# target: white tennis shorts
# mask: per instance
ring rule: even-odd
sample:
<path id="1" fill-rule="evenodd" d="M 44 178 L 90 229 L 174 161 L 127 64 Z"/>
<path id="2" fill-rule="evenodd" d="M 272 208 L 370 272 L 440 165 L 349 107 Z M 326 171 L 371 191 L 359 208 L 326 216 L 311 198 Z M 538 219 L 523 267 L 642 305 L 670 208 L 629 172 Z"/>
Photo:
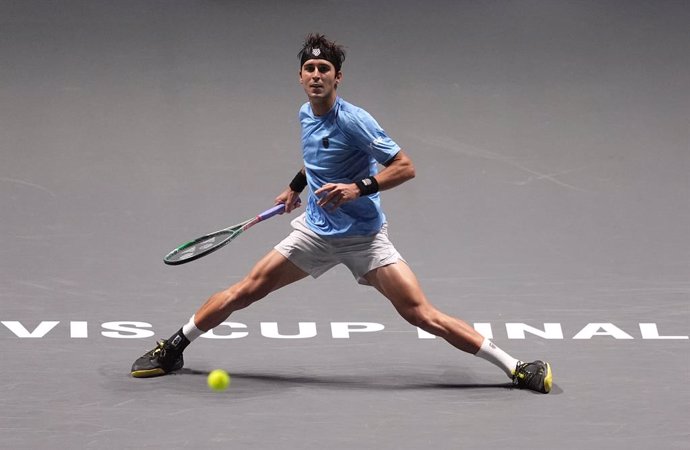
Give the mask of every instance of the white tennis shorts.
<path id="1" fill-rule="evenodd" d="M 316 278 L 341 263 L 348 267 L 359 284 L 369 285 L 364 276 L 372 270 L 404 260 L 390 241 L 388 237 L 386 223 L 378 233 L 372 236 L 331 238 L 318 235 L 307 227 L 303 213 L 291 222 L 294 231 L 273 248 L 305 272 Z"/>

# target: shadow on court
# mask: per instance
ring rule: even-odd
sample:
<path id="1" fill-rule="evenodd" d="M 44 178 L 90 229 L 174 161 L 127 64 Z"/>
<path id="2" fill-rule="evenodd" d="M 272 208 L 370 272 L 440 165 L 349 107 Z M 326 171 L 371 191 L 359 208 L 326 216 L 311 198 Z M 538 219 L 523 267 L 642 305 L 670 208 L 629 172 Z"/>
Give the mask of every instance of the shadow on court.
<path id="1" fill-rule="evenodd" d="M 477 389 L 512 389 L 512 383 L 481 383 L 469 382 L 447 383 L 425 382 L 414 379 L 410 376 L 391 375 L 387 376 L 378 374 L 370 376 L 361 376 L 303 375 L 258 373 L 252 372 L 231 372 L 232 386 L 247 388 L 258 388 L 262 385 L 269 384 L 275 388 L 282 385 L 287 388 L 298 387 L 341 389 L 372 390 L 380 391 L 421 390 L 433 390 L 446 389 L 450 390 Z M 203 377 L 207 377 L 210 371 L 189 369 L 182 369 L 174 375 L 179 376 L 189 375 Z"/>

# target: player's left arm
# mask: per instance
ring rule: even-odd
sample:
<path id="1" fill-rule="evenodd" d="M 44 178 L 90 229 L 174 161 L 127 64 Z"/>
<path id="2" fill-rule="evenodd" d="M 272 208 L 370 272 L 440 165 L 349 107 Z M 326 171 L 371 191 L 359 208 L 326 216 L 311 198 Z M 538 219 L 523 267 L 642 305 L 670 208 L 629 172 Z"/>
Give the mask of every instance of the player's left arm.
<path id="1" fill-rule="evenodd" d="M 389 162 L 387 162 L 384 169 L 374 176 L 380 190 L 386 190 L 397 186 L 415 177 L 415 167 L 410 157 L 401 149 Z"/>
<path id="2" fill-rule="evenodd" d="M 343 204 L 356 199 L 363 195 L 393 188 L 415 177 L 415 168 L 412 161 L 403 150 L 399 150 L 397 154 L 389 161 L 385 164 L 385 168 L 376 175 L 353 183 L 327 183 L 314 193 L 320 197 L 319 206 L 335 209 Z"/>

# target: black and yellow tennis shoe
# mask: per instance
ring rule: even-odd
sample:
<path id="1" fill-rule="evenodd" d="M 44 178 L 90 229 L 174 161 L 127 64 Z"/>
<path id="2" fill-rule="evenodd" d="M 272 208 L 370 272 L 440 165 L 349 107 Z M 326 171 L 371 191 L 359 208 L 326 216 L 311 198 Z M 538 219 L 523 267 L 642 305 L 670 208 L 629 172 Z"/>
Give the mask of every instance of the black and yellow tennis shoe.
<path id="1" fill-rule="evenodd" d="M 552 387 L 553 377 L 550 364 L 538 360 L 530 363 L 525 363 L 521 362 L 517 364 L 515 372 L 513 376 L 513 385 L 522 389 L 528 389 L 544 393 L 549 393 Z"/>
<path id="2" fill-rule="evenodd" d="M 133 377 L 142 378 L 160 376 L 182 368 L 184 364 L 182 352 L 176 350 L 169 344 L 167 340 L 162 340 L 157 342 L 156 347 L 143 355 L 134 362 L 131 369 L 131 374 Z"/>

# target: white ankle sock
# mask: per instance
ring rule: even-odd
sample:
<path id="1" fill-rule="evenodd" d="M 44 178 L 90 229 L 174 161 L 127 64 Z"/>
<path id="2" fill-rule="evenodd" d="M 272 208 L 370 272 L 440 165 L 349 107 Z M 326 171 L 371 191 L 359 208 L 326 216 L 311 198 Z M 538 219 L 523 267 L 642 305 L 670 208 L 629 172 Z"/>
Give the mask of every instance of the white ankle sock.
<path id="1" fill-rule="evenodd" d="M 182 331 L 185 337 L 191 342 L 193 341 L 201 335 L 205 333 L 205 332 L 197 328 L 194 321 L 195 316 L 194 315 L 190 318 L 189 322 L 182 327 Z"/>
<path id="2" fill-rule="evenodd" d="M 507 374 L 509 378 L 513 378 L 514 371 L 519 360 L 515 359 L 499 348 L 492 342 L 489 339 L 485 338 L 479 350 L 475 355 L 485 360 L 486 360 L 499 367 Z"/>

